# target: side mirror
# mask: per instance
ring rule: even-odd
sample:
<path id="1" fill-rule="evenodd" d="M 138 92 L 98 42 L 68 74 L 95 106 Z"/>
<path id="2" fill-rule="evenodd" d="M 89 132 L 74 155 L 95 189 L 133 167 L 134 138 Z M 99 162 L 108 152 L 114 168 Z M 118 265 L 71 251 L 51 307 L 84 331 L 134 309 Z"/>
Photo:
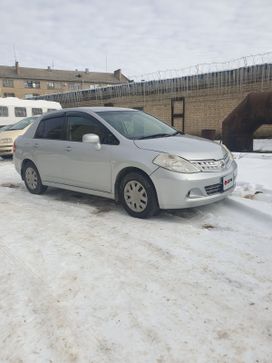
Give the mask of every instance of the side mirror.
<path id="1" fill-rule="evenodd" d="M 100 150 L 101 149 L 101 145 L 99 136 L 95 134 L 85 134 L 84 136 L 83 134 L 82 141 L 85 143 L 90 143 L 95 145 L 96 146 L 96 150 Z"/>

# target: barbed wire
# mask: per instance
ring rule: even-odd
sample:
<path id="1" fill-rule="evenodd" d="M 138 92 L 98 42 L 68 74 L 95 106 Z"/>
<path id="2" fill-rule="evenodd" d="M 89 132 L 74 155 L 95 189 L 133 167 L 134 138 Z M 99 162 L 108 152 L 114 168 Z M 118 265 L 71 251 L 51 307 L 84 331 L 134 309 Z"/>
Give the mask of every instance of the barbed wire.
<path id="1" fill-rule="evenodd" d="M 67 104 L 77 106 L 86 101 L 92 101 L 97 104 L 103 105 L 113 99 L 129 99 L 136 96 L 141 103 L 145 104 L 146 96 L 158 97 L 162 98 L 172 96 L 185 95 L 192 91 L 197 93 L 205 90 L 208 92 L 216 92 L 218 94 L 233 92 L 234 89 L 240 93 L 247 84 L 256 85 L 258 90 L 262 90 L 264 85 L 271 87 L 272 79 L 272 52 L 266 52 L 223 62 L 204 63 L 185 68 L 179 69 L 160 71 L 139 75 L 128 82 L 116 85 L 111 85 L 61 93 L 41 96 L 37 98 L 57 101 L 64 105 Z"/>

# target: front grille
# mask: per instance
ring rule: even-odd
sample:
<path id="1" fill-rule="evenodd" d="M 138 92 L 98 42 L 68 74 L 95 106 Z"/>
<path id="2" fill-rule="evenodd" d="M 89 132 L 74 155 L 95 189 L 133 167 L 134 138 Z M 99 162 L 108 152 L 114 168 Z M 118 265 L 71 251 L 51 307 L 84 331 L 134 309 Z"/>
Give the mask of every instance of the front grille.
<path id="1" fill-rule="evenodd" d="M 7 145 L 3 146 L 0 146 L 0 151 L 8 151 L 12 150 L 12 145 Z"/>
<path id="2" fill-rule="evenodd" d="M 216 184 L 210 185 L 205 187 L 206 193 L 209 195 L 217 194 L 218 193 L 222 193 L 223 191 L 223 185 L 222 183 L 218 183 Z"/>
<path id="3" fill-rule="evenodd" d="M 224 156 L 224 158 L 219 160 L 195 160 L 190 162 L 195 165 L 197 167 L 203 172 L 219 172 L 229 167 L 231 161 L 228 154 L 227 152 Z"/>

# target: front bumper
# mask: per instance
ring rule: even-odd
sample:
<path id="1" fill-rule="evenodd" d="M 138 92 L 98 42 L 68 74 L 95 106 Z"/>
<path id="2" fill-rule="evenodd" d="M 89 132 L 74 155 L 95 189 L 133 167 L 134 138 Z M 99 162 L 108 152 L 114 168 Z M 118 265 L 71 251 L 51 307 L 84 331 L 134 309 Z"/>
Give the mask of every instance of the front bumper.
<path id="1" fill-rule="evenodd" d="M 0 156 L 12 155 L 13 153 L 13 147 L 12 143 L 11 145 L 6 145 L 0 144 Z"/>
<path id="2" fill-rule="evenodd" d="M 156 189 L 158 198 L 159 205 L 161 209 L 178 209 L 194 207 L 209 204 L 224 199 L 230 194 L 231 194 L 235 187 L 235 181 L 237 174 L 237 165 L 234 160 L 229 167 L 220 172 L 204 172 L 189 174 L 185 174 L 174 172 L 161 168 L 156 169 L 150 176 Z M 233 186 L 225 191 L 223 189 L 223 177 L 228 175 L 233 175 L 234 181 Z"/>

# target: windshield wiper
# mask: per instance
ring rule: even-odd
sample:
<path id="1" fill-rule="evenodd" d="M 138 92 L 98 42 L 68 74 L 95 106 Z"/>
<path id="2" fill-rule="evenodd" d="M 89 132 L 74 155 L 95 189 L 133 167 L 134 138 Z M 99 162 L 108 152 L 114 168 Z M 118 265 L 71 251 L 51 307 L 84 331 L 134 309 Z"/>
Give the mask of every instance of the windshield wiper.
<path id="1" fill-rule="evenodd" d="M 159 133 L 161 134 L 157 134 L 145 136 L 143 136 L 136 139 L 139 140 L 153 138 L 168 137 L 173 136 L 173 134 Z"/>
<path id="2" fill-rule="evenodd" d="M 174 136 L 179 134 L 183 135 L 185 134 L 181 131 L 177 131 L 175 132 L 169 136 Z"/>
<path id="3" fill-rule="evenodd" d="M 182 134 L 183 136 L 184 133 L 180 131 L 177 131 L 171 134 L 165 133 L 161 133 L 152 135 L 144 136 L 143 136 L 135 139 L 137 140 L 148 139 L 153 138 L 168 137 L 175 136 L 175 135 Z"/>

